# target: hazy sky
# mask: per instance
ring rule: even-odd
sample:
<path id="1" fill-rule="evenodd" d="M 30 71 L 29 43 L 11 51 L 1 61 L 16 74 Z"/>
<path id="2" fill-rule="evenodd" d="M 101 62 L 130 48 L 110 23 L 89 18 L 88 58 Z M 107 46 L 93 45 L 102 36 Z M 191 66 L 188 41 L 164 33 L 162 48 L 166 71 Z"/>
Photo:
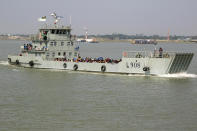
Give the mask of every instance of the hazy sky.
<path id="1" fill-rule="evenodd" d="M 72 15 L 72 20 L 73 34 L 84 34 L 84 27 L 87 27 L 89 31 L 89 34 L 109 34 L 113 33 L 136 34 L 141 34 L 150 35 L 157 34 L 166 36 L 169 28 L 171 35 L 197 35 L 197 0 L 0 0 L 0 10 L 1 14 L 0 21 L 0 34 L 5 33 L 23 33 L 25 34 L 36 33 L 39 26 L 43 24 L 37 21 L 38 18 L 46 15 L 49 21 L 53 20 L 49 13 L 55 12 L 59 15 L 63 16 L 62 23 L 69 24 L 69 16 Z"/>

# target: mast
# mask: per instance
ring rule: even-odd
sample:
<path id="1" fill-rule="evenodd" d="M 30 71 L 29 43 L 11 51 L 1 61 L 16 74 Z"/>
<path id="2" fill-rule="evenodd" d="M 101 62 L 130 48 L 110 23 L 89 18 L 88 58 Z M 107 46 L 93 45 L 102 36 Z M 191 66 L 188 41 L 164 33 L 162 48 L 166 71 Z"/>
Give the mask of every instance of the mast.
<path id="1" fill-rule="evenodd" d="M 71 28 L 72 19 L 70 15 L 70 26 Z"/>
<path id="2" fill-rule="evenodd" d="M 84 27 L 85 33 L 85 39 L 88 39 L 88 31 L 87 27 Z"/>
<path id="3" fill-rule="evenodd" d="M 167 39 L 169 42 L 170 38 L 170 29 L 168 29 L 168 34 Z"/>

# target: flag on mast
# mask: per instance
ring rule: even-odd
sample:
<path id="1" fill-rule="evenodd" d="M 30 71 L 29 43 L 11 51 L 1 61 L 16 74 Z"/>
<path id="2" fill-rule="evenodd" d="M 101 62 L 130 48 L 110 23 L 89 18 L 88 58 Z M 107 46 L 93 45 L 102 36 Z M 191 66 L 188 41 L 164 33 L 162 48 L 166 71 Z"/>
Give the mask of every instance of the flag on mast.
<path id="1" fill-rule="evenodd" d="M 46 21 L 46 16 L 42 16 L 44 17 L 38 18 L 38 21 L 42 22 Z"/>

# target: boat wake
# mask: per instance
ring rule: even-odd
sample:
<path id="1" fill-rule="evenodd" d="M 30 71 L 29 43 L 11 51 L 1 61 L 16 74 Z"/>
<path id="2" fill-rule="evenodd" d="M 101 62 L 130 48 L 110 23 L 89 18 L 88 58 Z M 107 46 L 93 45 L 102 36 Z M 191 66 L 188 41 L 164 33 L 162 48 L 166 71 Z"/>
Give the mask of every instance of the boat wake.
<path id="1" fill-rule="evenodd" d="M 126 76 L 135 77 L 143 77 L 148 75 L 142 74 L 129 74 Z"/>
<path id="2" fill-rule="evenodd" d="M 197 78 L 197 75 L 195 74 L 189 74 L 185 72 L 185 73 L 169 74 L 158 75 L 159 77 L 170 78 Z"/>
<path id="3" fill-rule="evenodd" d="M 19 71 L 18 69 L 12 69 L 12 71 L 16 72 L 20 72 Z"/>
<path id="4" fill-rule="evenodd" d="M 9 65 L 8 61 L 0 61 L 0 65 L 7 65 L 5 66 Z"/>

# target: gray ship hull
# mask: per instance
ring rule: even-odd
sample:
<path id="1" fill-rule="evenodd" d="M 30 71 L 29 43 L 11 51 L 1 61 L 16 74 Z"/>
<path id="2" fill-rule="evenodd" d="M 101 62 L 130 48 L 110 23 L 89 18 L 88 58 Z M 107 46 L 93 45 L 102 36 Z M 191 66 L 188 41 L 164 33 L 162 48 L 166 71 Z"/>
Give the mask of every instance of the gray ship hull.
<path id="1" fill-rule="evenodd" d="M 193 57 L 193 53 L 175 53 L 175 54 L 165 58 L 165 57 L 160 58 L 158 57 L 147 57 L 135 58 L 123 57 L 121 62 L 117 63 L 102 63 L 94 62 L 90 63 L 86 62 L 79 62 L 65 61 L 43 60 L 42 57 L 38 57 L 16 56 L 8 56 L 8 60 L 10 64 L 14 64 L 23 67 L 35 68 L 44 69 L 49 69 L 70 70 L 79 71 L 92 72 L 109 73 L 130 74 L 136 74 L 155 75 L 166 74 L 175 73 L 186 72 L 188 68 Z"/>

